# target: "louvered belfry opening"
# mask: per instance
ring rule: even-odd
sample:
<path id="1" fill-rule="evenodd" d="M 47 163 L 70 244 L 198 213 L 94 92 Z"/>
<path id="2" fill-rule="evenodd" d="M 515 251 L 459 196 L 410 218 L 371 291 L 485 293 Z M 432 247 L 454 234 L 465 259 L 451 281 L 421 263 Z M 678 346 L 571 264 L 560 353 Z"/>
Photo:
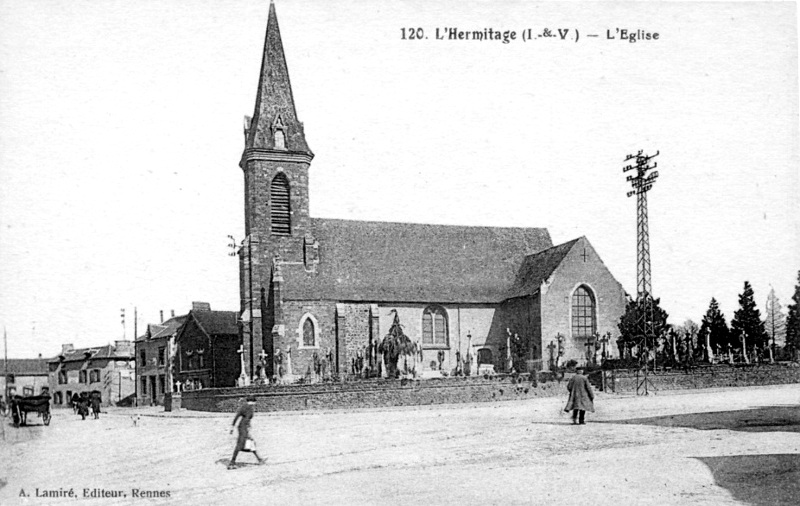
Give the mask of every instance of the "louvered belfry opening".
<path id="1" fill-rule="evenodd" d="M 290 199 L 289 184 L 284 174 L 278 174 L 273 180 L 270 187 L 270 208 L 271 228 L 273 234 L 286 235 L 291 234 L 290 215 Z"/>

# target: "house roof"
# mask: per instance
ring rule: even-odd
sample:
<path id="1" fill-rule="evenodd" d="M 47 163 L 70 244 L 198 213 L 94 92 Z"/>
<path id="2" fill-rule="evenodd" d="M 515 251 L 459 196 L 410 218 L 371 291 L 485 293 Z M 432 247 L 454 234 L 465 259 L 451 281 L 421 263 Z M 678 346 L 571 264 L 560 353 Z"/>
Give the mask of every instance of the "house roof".
<path id="1" fill-rule="evenodd" d="M 182 315 L 173 317 L 159 324 L 148 324 L 148 332 L 143 336 L 136 340 L 140 342 L 142 341 L 151 340 L 169 337 L 176 333 L 187 319 L 189 315 Z"/>
<path id="2" fill-rule="evenodd" d="M 319 219 L 311 219 L 314 237 L 319 243 L 319 264 L 315 273 L 308 273 L 302 264 L 281 264 L 281 272 L 285 281 L 283 295 L 284 300 L 353 300 L 426 302 L 495 303 L 506 299 L 508 290 L 514 283 L 521 263 L 526 256 L 550 247 L 552 243 L 548 231 L 543 228 L 482 227 Z"/>
<path id="3" fill-rule="evenodd" d="M 581 238 L 578 238 L 562 244 L 557 245 L 532 255 L 526 257 L 523 261 L 520 267 L 512 287 L 508 292 L 508 298 L 527 296 L 536 293 L 540 288 L 543 282 L 547 281 L 572 248 Z"/>
<path id="4" fill-rule="evenodd" d="M 104 345 L 96 347 L 76 349 L 48 360 L 49 363 L 58 362 L 70 362 L 83 361 L 89 359 L 95 360 L 100 359 L 129 359 L 133 358 L 133 348 L 132 346 L 129 353 L 118 352 L 113 345 Z M 63 360 L 60 359 L 63 355 Z"/>
<path id="5" fill-rule="evenodd" d="M 215 335 L 234 335 L 238 336 L 239 332 L 238 319 L 239 314 L 234 311 L 191 311 L 190 314 L 195 320 L 206 334 L 210 336 Z"/>
<path id="6" fill-rule="evenodd" d="M 48 363 L 49 359 L 40 359 L 8 359 L 8 373 L 23 376 L 31 376 L 48 375 Z M 6 374 L 6 362 L 0 358 L 0 374 Z"/>

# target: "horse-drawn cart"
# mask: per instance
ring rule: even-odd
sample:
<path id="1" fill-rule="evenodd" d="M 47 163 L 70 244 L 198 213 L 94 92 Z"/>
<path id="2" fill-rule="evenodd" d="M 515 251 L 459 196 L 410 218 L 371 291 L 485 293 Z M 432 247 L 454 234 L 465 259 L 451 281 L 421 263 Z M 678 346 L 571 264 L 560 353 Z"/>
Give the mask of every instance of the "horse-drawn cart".
<path id="1" fill-rule="evenodd" d="M 43 419 L 44 425 L 49 425 L 51 419 L 50 406 L 50 394 L 44 394 L 36 396 L 15 396 L 11 398 L 10 409 L 14 426 L 27 425 L 27 414 L 30 412 L 37 412 L 39 417 Z"/>

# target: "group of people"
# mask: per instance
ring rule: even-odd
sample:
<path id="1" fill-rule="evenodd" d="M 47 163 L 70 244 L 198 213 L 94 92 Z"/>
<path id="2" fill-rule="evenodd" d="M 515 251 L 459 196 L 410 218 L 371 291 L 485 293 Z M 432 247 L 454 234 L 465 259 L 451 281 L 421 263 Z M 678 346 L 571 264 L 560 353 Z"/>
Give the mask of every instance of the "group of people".
<path id="1" fill-rule="evenodd" d="M 74 392 L 70 400 L 74 413 L 80 415 L 84 421 L 89 414 L 90 407 L 94 419 L 99 419 L 101 400 L 99 393 L 94 392 L 90 394 L 86 392 L 82 392 L 79 394 Z"/>

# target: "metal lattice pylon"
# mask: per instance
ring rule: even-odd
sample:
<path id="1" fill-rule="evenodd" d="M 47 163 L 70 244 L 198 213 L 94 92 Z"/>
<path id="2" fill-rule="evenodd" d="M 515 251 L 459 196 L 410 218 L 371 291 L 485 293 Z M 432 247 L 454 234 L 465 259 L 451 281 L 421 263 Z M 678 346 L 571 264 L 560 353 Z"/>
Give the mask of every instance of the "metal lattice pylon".
<path id="1" fill-rule="evenodd" d="M 648 394 L 647 362 L 649 357 L 650 345 L 655 349 L 656 341 L 654 326 L 654 311 L 652 293 L 647 197 L 647 193 L 652 187 L 658 176 L 658 171 L 648 172 L 657 167 L 657 163 L 649 164 L 650 160 L 658 156 L 659 152 L 652 156 L 646 155 L 640 150 L 637 154 L 626 156 L 625 161 L 635 160 L 635 164 L 629 164 L 623 168 L 623 172 L 635 171 L 635 174 L 629 175 L 626 179 L 631 182 L 633 189 L 627 193 L 627 196 L 637 195 L 637 303 L 643 307 L 643 311 L 639 315 L 637 327 L 643 331 L 640 339 L 642 352 L 640 354 L 644 375 L 643 379 L 637 387 L 637 393 L 643 390 L 644 396 Z"/>

